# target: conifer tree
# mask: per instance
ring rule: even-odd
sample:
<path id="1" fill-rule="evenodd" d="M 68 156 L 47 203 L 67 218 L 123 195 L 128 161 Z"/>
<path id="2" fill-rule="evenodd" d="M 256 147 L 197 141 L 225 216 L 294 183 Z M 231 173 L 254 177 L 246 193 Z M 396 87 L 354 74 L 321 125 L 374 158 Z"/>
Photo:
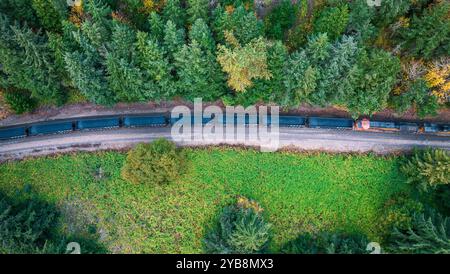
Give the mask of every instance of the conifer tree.
<path id="1" fill-rule="evenodd" d="M 182 8 L 181 5 L 180 0 L 167 0 L 162 14 L 164 21 L 172 21 L 178 29 L 183 28 L 184 30 L 185 24 L 185 12 Z"/>
<path id="2" fill-rule="evenodd" d="M 420 191 L 427 191 L 430 189 L 434 189 L 440 185 L 446 185 L 450 184 L 450 154 L 444 150 L 434 149 L 436 150 L 415 151 L 414 155 L 401 166 L 401 170 L 408 178 L 408 182 L 418 185 Z"/>
<path id="3" fill-rule="evenodd" d="M 166 22 L 163 44 L 164 48 L 168 55 L 170 63 L 171 62 L 173 62 L 175 53 L 185 44 L 185 36 L 184 29 L 177 29 L 176 25 L 170 20 Z"/>
<path id="4" fill-rule="evenodd" d="M 203 50 L 211 52 L 209 53 L 214 53 L 216 48 L 214 39 L 210 30 L 208 26 L 203 19 L 197 19 L 189 32 L 189 40 L 191 41 L 196 40 L 199 45 L 202 49 Z"/>
<path id="5" fill-rule="evenodd" d="M 11 24 L 11 21 L 4 15 L 0 15 L 0 57 L 2 64 L 0 68 L 0 75 L 2 75 L 2 86 L 6 88 L 11 87 L 31 92 L 32 97 L 43 102 L 62 103 L 63 99 L 62 89 L 55 63 L 54 57 L 48 44 L 46 37 L 39 32 L 35 33 L 26 25 L 22 26 L 15 24 Z"/>
<path id="6" fill-rule="evenodd" d="M 411 224 L 407 230 L 394 228 L 390 241 L 392 242 L 390 248 L 393 252 L 404 253 L 429 254 L 450 254 L 450 218 L 443 216 L 436 212 L 432 211 L 425 214 L 416 214 L 413 216 Z"/>
<path id="7" fill-rule="evenodd" d="M 179 85 L 180 91 L 184 96 L 190 100 L 199 97 L 206 101 L 213 101 L 220 97 L 225 91 L 224 78 L 219 65 L 215 59 L 215 57 L 211 52 L 202 50 L 202 49 L 195 39 L 188 45 L 184 45 L 179 52 L 175 55 L 176 68 L 179 79 Z"/>
<path id="8" fill-rule="evenodd" d="M 450 55 L 450 21 L 447 16 L 450 12 L 450 3 L 447 1 L 442 1 L 435 4 L 429 9 L 425 9 L 423 13 L 420 17 L 414 16 L 409 27 L 403 30 L 402 34 L 402 38 L 406 41 L 405 46 L 410 53 L 416 56 L 423 56 L 427 59 L 436 56 L 446 56 Z"/>
<path id="9" fill-rule="evenodd" d="M 187 3 L 187 9 L 186 11 L 188 15 L 188 23 L 192 25 L 198 19 L 202 19 L 206 22 L 208 22 L 209 16 L 209 0 L 188 0 Z"/>
<path id="10" fill-rule="evenodd" d="M 32 6 L 36 13 L 36 14 L 39 19 L 40 23 L 46 31 L 60 32 L 62 27 L 62 21 L 66 13 L 67 9 L 67 5 L 66 1 L 62 0 L 32 0 Z"/>
<path id="11" fill-rule="evenodd" d="M 286 90 L 286 94 L 283 99 L 282 105 L 297 106 L 301 103 L 307 101 L 311 93 L 315 91 L 317 84 L 317 80 L 319 77 L 319 72 L 317 68 L 309 62 L 306 52 L 303 49 L 302 51 L 291 54 L 285 66 L 284 75 L 284 83 Z"/>
<path id="12" fill-rule="evenodd" d="M 164 35 L 164 29 L 165 25 L 162 18 L 161 17 L 158 13 L 154 12 L 152 12 L 149 17 L 150 32 L 152 36 L 156 38 L 158 42 L 159 41 L 162 42 Z"/>
<path id="13" fill-rule="evenodd" d="M 159 100 L 165 98 L 169 98 L 174 95 L 177 90 L 174 80 L 171 74 L 172 66 L 169 62 L 164 50 L 155 39 L 150 38 L 148 34 L 143 32 L 137 32 L 137 47 L 138 61 L 141 68 L 146 71 L 147 77 L 154 83 L 155 91 L 154 93 L 155 99 Z"/>

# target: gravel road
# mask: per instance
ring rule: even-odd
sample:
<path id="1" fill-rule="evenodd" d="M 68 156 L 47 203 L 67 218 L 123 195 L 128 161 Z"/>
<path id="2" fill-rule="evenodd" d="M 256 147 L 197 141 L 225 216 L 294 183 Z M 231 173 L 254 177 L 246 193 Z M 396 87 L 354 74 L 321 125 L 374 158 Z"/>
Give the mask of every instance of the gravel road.
<path id="1" fill-rule="evenodd" d="M 408 151 L 415 147 L 436 147 L 450 150 L 450 136 L 440 136 L 420 134 L 359 132 L 350 130 L 313 129 L 309 128 L 280 128 L 279 147 L 303 150 L 318 150 L 332 152 L 374 152 L 380 154 L 386 154 L 401 151 Z M 76 151 L 89 151 L 127 148 L 137 143 L 144 142 L 150 142 L 155 139 L 163 137 L 171 139 L 170 128 L 122 128 L 99 131 L 86 131 L 34 137 L 4 141 L 0 141 L 0 161 L 21 159 L 32 156 L 37 156 Z M 212 143 L 201 141 L 199 142 L 178 142 L 179 145 L 207 145 Z M 224 144 L 241 144 L 251 146 L 256 144 L 249 141 L 243 142 L 232 141 Z"/>

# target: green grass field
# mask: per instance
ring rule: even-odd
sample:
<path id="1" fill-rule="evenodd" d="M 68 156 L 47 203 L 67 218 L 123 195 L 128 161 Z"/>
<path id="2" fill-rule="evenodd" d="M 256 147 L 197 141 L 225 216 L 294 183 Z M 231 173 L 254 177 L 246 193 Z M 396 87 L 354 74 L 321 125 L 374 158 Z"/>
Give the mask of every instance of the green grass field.
<path id="1" fill-rule="evenodd" d="M 103 242 L 111 252 L 154 253 L 198 253 L 202 251 L 202 237 L 215 220 L 220 209 L 239 195 L 254 199 L 265 209 L 264 213 L 273 226 L 274 237 L 271 243 L 271 251 L 276 252 L 282 245 L 302 232 L 323 230 L 332 231 L 338 230 L 366 233 L 371 240 L 377 240 L 379 233 L 377 227 L 383 205 L 389 198 L 405 189 L 404 179 L 398 172 L 398 159 L 394 157 L 379 157 L 371 155 L 335 155 L 323 154 L 309 155 L 290 153 L 261 153 L 257 151 L 225 148 L 188 149 L 188 156 L 191 162 L 188 173 L 180 180 L 166 186 L 134 185 L 120 179 L 120 170 L 125 159 L 125 153 L 111 152 L 91 154 L 85 153 L 27 160 L 0 165 L 0 191 L 12 194 L 28 185 L 44 199 L 63 208 L 69 204 L 77 204 L 71 218 L 62 216 L 68 227 L 89 223 L 96 226 L 101 233 Z M 94 172 L 101 167 L 104 171 L 104 179 L 97 179 Z"/>

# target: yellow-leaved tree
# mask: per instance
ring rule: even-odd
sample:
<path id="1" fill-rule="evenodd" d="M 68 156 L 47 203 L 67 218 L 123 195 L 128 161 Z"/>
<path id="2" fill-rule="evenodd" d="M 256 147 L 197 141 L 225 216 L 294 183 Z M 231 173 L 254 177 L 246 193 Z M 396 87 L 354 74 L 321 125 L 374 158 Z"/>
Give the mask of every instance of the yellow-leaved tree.
<path id="1" fill-rule="evenodd" d="M 228 46 L 223 45 L 219 45 L 217 57 L 218 61 L 222 67 L 222 70 L 228 74 L 228 82 L 229 87 L 238 92 L 245 92 L 247 88 L 253 85 L 252 79 L 270 79 L 272 76 L 268 69 L 267 60 L 267 41 L 262 37 L 252 40 L 247 44 L 242 46 L 235 37 L 232 32 L 225 31 L 225 36 Z"/>

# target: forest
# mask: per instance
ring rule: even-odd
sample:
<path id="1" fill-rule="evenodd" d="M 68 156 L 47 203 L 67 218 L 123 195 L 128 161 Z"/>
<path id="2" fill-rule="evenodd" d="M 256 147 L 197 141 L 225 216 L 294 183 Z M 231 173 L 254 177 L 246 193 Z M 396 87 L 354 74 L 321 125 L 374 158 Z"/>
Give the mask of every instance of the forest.
<path id="1" fill-rule="evenodd" d="M 446 0 L 382 0 L 380 6 L 369 5 L 367 0 L 350 1 L 346 0 L 280 0 L 130 0 L 1 0 L 0 5 L 0 103 L 18 114 L 31 111 L 39 106 L 60 106 L 73 103 L 88 102 L 108 106 L 121 102 L 156 102 L 175 99 L 190 101 L 197 97 L 227 105 L 277 104 L 287 109 L 295 108 L 303 104 L 322 107 L 333 106 L 347 110 L 354 117 L 369 116 L 388 107 L 400 114 L 413 108 L 419 117 L 433 116 L 442 108 L 447 108 L 450 94 L 450 2 Z"/>

